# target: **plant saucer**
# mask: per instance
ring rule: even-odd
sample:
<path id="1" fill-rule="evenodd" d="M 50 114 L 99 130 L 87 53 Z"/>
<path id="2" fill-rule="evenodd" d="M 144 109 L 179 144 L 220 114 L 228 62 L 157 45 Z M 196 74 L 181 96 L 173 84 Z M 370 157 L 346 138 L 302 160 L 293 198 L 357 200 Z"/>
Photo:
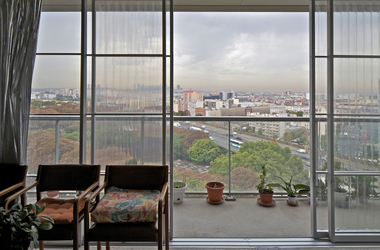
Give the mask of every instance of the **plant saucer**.
<path id="1" fill-rule="evenodd" d="M 288 203 L 290 202 L 287 200 L 287 204 L 291 206 L 298 206 L 299 202 L 298 204 L 298 200 L 297 199 L 295 204 Z"/>
<path id="2" fill-rule="evenodd" d="M 210 201 L 208 197 L 206 197 L 206 201 L 210 203 L 211 204 L 219 204 L 223 202 L 224 202 L 224 198 L 223 196 L 221 200 L 216 202 L 212 201 Z"/>
<path id="3" fill-rule="evenodd" d="M 257 202 L 261 205 L 263 206 L 270 207 L 276 204 L 275 200 L 271 199 L 273 200 L 269 203 L 263 203 L 260 198 L 257 198 Z"/>

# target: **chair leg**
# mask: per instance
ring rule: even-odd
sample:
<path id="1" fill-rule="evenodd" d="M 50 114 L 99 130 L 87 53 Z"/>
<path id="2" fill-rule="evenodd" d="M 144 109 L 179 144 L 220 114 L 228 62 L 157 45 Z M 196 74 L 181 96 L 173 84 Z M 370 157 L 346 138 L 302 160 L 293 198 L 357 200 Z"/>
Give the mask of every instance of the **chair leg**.
<path id="1" fill-rule="evenodd" d="M 39 248 L 40 250 L 44 250 L 44 241 L 39 241 Z"/>
<path id="2" fill-rule="evenodd" d="M 160 228 L 159 226 L 158 239 L 158 250 L 162 250 L 163 246 L 163 239 L 162 235 L 163 237 L 162 232 L 162 224 Z"/>
<path id="3" fill-rule="evenodd" d="M 78 235 L 77 230 L 74 230 L 73 235 L 73 250 L 77 250 L 79 249 L 78 244 Z"/>
<path id="4" fill-rule="evenodd" d="M 165 215 L 165 250 L 169 250 L 169 232 L 168 217 L 169 216 L 167 212 Z"/>
<path id="5" fill-rule="evenodd" d="M 101 250 L 101 242 L 99 241 L 97 241 L 97 250 Z"/>
<path id="6" fill-rule="evenodd" d="M 106 250 L 110 250 L 110 241 L 107 241 L 106 244 Z"/>
<path id="7" fill-rule="evenodd" d="M 165 214 L 165 250 L 169 250 L 169 221 L 168 204 L 169 204 L 168 201 L 168 196 L 166 196 L 164 212 Z"/>

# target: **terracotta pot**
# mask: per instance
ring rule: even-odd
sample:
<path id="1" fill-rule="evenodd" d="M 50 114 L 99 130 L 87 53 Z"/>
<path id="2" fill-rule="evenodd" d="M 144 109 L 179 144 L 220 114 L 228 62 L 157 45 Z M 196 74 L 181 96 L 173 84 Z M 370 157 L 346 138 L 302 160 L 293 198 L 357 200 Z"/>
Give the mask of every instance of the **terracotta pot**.
<path id="1" fill-rule="evenodd" d="M 47 191 L 46 193 L 48 197 L 57 198 L 59 197 L 59 191 Z"/>
<path id="2" fill-rule="evenodd" d="M 219 182 L 208 182 L 205 186 L 207 190 L 208 194 L 208 197 L 209 201 L 214 202 L 219 202 L 222 200 L 223 196 L 223 191 L 225 187 L 225 186 L 223 183 Z M 220 187 L 218 188 L 214 188 L 212 187 L 216 184 L 218 186 Z"/>
<path id="3" fill-rule="evenodd" d="M 262 203 L 272 203 L 272 201 L 273 193 L 269 194 L 265 194 L 259 193 L 260 199 Z"/>

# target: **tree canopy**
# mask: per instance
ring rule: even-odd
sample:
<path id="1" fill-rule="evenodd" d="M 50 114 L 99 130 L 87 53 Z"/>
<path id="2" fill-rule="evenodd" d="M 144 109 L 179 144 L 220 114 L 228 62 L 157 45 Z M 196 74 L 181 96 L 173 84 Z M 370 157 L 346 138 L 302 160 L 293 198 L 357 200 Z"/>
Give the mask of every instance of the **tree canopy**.
<path id="1" fill-rule="evenodd" d="M 248 168 L 256 172 L 259 172 L 262 165 L 265 164 L 268 172 L 267 177 L 267 182 L 274 182 L 276 176 L 280 176 L 285 179 L 289 179 L 293 176 L 294 181 L 300 183 L 306 183 L 308 179 L 308 170 L 303 168 L 302 160 L 295 155 L 291 155 L 291 150 L 287 147 L 283 148 L 274 142 L 244 142 L 238 153 L 233 155 L 231 161 L 231 171 L 238 167 L 243 167 Z M 211 162 L 212 167 L 209 172 L 211 174 L 220 174 L 224 175 L 228 174 L 228 155 L 222 155 Z"/>
<path id="2" fill-rule="evenodd" d="M 200 140 L 195 140 L 192 145 L 187 152 L 188 155 L 190 160 L 195 162 L 198 163 L 203 163 L 208 164 L 215 159 L 220 155 L 220 148 L 212 141 L 208 139 L 198 139 Z"/>

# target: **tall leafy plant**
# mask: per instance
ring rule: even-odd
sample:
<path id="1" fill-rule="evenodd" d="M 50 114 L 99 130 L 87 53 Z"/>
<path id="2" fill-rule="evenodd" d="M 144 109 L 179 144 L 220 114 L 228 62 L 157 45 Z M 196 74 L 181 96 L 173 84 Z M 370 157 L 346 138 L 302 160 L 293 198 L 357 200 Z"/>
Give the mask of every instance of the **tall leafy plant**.
<path id="1" fill-rule="evenodd" d="M 24 250 L 28 249 L 31 241 L 34 243 L 34 247 L 38 247 L 38 229 L 43 230 L 50 230 L 54 222 L 51 217 L 44 215 L 39 215 L 45 208 L 45 204 L 41 206 L 34 204 L 30 204 L 23 207 L 18 203 L 17 206 L 9 210 L 6 210 L 2 207 L 0 207 L 0 243 L 1 249 L 5 249 Z M 40 217 L 45 220 L 46 221 L 41 221 Z"/>
<path id="2" fill-rule="evenodd" d="M 258 184 L 255 186 L 259 192 L 259 193 L 264 194 L 271 194 L 273 193 L 272 188 L 266 185 L 266 171 L 265 164 L 263 164 L 261 168 L 261 170 L 260 175 L 258 179 L 260 180 L 259 184 Z"/>
<path id="3" fill-rule="evenodd" d="M 271 183 L 266 186 L 268 186 L 272 188 L 275 187 L 281 187 L 285 192 L 286 190 L 287 195 L 291 197 L 295 197 L 298 194 L 306 194 L 310 191 L 310 187 L 308 185 L 302 184 L 292 184 L 292 177 L 293 179 L 292 175 L 289 182 L 285 181 L 283 178 L 279 177 L 278 178 L 285 184 L 283 185 L 282 185 L 278 183 Z"/>

